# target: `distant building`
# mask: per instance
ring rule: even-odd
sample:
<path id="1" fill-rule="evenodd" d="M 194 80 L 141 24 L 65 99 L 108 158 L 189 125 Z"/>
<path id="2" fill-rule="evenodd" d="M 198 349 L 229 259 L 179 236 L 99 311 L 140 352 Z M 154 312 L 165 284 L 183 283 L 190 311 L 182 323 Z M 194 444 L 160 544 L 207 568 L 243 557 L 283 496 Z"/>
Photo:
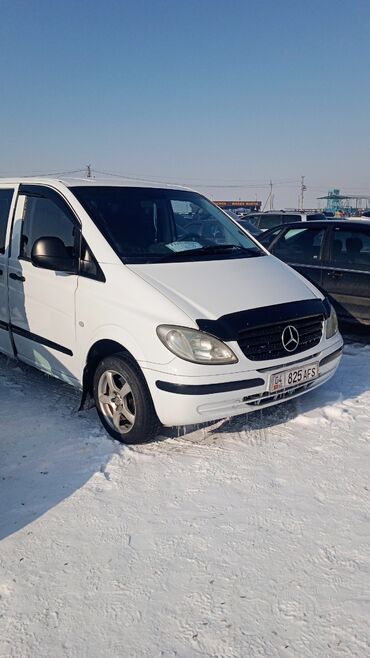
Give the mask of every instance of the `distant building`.
<path id="1" fill-rule="evenodd" d="M 365 194 L 360 195 L 358 194 L 353 194 L 345 195 L 341 194 L 339 189 L 335 188 L 336 189 L 329 190 L 327 195 L 318 198 L 321 200 L 327 200 L 327 210 L 337 213 L 344 213 L 348 215 L 356 215 L 361 214 L 361 212 L 369 207 L 370 200 L 370 196 Z"/>
<path id="2" fill-rule="evenodd" d="M 261 209 L 262 203 L 261 201 L 255 201 L 235 200 L 230 201 L 215 201 L 214 203 L 220 207 L 226 210 L 236 210 L 243 209 L 251 211 L 258 211 Z"/>

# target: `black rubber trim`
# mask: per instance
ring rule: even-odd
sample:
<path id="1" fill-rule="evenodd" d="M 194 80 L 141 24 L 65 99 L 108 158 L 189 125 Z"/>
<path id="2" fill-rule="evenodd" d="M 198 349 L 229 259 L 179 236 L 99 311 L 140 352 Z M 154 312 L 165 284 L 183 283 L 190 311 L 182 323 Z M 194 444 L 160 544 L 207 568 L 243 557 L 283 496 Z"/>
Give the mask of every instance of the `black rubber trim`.
<path id="1" fill-rule="evenodd" d="M 312 299 L 257 308 L 225 315 L 216 320 L 200 319 L 196 320 L 199 328 L 203 331 L 207 332 L 224 341 L 234 341 L 238 340 L 240 331 L 252 328 L 256 328 L 285 322 L 289 322 L 314 315 L 322 314 L 325 318 L 329 318 L 331 306 L 327 299 L 323 300 L 317 299 Z"/>
<path id="2" fill-rule="evenodd" d="M 334 360 L 340 356 L 343 350 L 343 348 L 341 347 L 327 356 L 322 359 L 319 363 L 319 366 L 322 366 L 327 364 Z"/>
<path id="3" fill-rule="evenodd" d="M 73 353 L 70 349 L 56 343 L 33 333 L 10 324 L 10 328 L 13 334 L 15 334 L 33 341 L 60 352 L 73 357 Z"/>
<path id="4" fill-rule="evenodd" d="M 0 329 L 8 330 L 9 332 L 9 324 L 1 320 L 0 321 Z"/>
<path id="5" fill-rule="evenodd" d="M 227 392 L 251 388 L 263 385 L 266 382 L 261 378 L 254 378 L 256 379 L 243 380 L 231 382 L 226 382 L 214 384 L 198 385 L 175 384 L 173 383 L 162 381 L 156 381 L 157 388 L 163 391 L 185 395 L 205 395 L 215 393 Z"/>

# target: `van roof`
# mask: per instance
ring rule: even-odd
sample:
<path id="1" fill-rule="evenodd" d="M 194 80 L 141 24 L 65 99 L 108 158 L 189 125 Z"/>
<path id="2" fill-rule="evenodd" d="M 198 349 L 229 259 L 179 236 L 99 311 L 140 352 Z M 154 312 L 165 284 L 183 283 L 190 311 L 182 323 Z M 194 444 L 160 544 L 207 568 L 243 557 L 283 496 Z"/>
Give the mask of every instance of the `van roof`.
<path id="1" fill-rule="evenodd" d="M 0 177 L 0 184 L 40 184 L 51 185 L 62 184 L 69 188 L 80 186 L 134 187 L 142 187 L 158 189 L 169 189 L 193 191 L 191 188 L 175 184 L 163 183 L 155 181 L 135 179 L 133 178 L 99 178 L 73 177 L 45 177 L 41 176 L 37 177 L 33 176 L 15 177 L 4 178 Z"/>

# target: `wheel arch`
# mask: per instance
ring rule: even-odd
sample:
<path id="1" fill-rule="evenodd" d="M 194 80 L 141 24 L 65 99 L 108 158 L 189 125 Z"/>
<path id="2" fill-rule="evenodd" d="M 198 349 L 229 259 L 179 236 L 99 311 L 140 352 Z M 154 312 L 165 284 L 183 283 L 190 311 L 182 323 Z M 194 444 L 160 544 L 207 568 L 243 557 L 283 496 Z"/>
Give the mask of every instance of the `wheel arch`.
<path id="1" fill-rule="evenodd" d="M 91 346 L 87 354 L 82 377 L 82 392 L 79 410 L 86 408 L 91 408 L 93 405 L 93 399 L 92 392 L 94 372 L 99 362 L 106 357 L 114 355 L 114 354 L 123 353 L 131 359 L 138 365 L 137 361 L 133 355 L 122 343 L 112 339 L 99 339 Z"/>

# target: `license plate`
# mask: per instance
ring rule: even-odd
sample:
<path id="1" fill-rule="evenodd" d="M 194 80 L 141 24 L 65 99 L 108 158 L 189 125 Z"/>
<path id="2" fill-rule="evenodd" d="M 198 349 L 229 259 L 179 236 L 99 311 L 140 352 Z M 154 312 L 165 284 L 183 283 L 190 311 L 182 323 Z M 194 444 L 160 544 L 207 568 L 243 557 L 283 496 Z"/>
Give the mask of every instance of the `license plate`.
<path id="1" fill-rule="evenodd" d="M 287 388 L 297 386 L 316 379 L 319 375 L 319 370 L 318 363 L 312 364 L 284 371 L 271 375 L 269 389 L 270 392 L 277 392 Z"/>

